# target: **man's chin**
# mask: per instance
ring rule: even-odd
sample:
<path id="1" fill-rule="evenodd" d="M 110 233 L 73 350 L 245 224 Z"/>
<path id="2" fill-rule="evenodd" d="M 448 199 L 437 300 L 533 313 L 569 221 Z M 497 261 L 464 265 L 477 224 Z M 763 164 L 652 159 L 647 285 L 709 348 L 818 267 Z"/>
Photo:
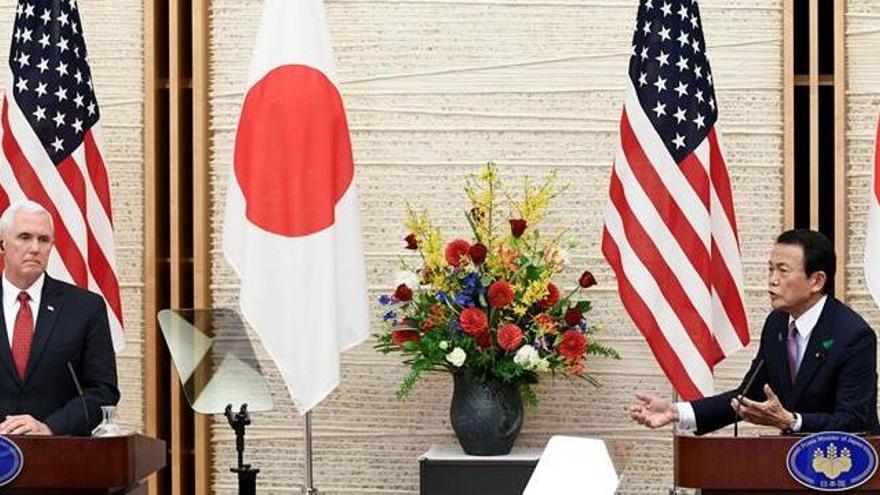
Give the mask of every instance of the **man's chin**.
<path id="1" fill-rule="evenodd" d="M 26 264 L 21 271 L 21 272 L 24 277 L 36 279 L 43 273 L 44 269 L 42 265 L 38 264 Z"/>

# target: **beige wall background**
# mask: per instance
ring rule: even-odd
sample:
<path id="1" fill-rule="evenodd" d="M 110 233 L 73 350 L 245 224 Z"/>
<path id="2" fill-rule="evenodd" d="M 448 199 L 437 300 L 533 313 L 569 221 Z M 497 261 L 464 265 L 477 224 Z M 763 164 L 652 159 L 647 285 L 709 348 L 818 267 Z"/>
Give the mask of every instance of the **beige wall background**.
<path id="1" fill-rule="evenodd" d="M 600 285 L 590 292 L 595 305 L 591 318 L 606 325 L 605 340 L 623 353 L 623 362 L 595 360 L 588 365 L 605 385 L 600 389 L 562 378 L 544 380 L 539 388 L 540 406 L 528 410 L 518 447 L 540 447 L 555 433 L 598 436 L 609 441 L 624 481 L 621 493 L 660 493 L 671 485 L 671 431 L 648 432 L 629 423 L 624 411 L 636 391 L 651 391 L 670 397 L 671 391 L 643 340 L 622 311 L 613 278 L 600 253 L 601 219 L 617 132 L 637 2 L 630 0 L 578 1 L 474 1 L 326 0 L 327 17 L 336 54 L 338 78 L 348 113 L 355 154 L 371 300 L 390 290 L 405 233 L 402 222 L 405 200 L 428 209 L 449 237 L 464 232 L 462 180 L 486 161 L 494 160 L 512 184 L 556 170 L 572 187 L 558 200 L 545 230 L 567 229 L 582 241 L 572 255 L 572 269 L 560 279 L 570 285 L 584 267 L 595 271 Z M 746 301 L 753 333 L 758 334 L 766 307 L 764 278 L 766 257 L 771 241 L 781 228 L 782 102 L 782 14 L 779 0 L 704 0 L 700 4 L 720 105 L 720 126 L 735 193 L 747 279 Z M 433 376 L 418 386 L 408 401 L 398 402 L 393 393 L 406 370 L 395 358 L 373 352 L 370 341 L 344 355 L 342 385 L 313 412 L 316 485 L 323 493 L 405 494 L 418 493 L 418 456 L 432 444 L 454 444 L 448 414 L 452 384 L 449 375 Z M 221 226 L 223 198 L 249 56 L 260 13 L 258 0 L 217 0 L 212 3 L 211 70 L 212 186 L 215 203 L 214 226 Z M 256 415 L 249 436 L 250 460 L 261 467 L 260 485 L 270 493 L 296 492 L 303 479 L 302 423 L 273 371 L 276 412 Z M 214 422 L 214 486 L 218 493 L 234 493 L 235 484 L 226 467 L 233 463 L 232 436 L 224 422 Z M 219 230 L 214 233 L 213 289 L 215 306 L 235 306 L 238 283 L 221 255 Z M 739 379 L 753 352 L 748 349 L 718 368 L 719 383 L 726 387 Z"/>
<path id="2" fill-rule="evenodd" d="M 518 447 L 538 447 L 556 433 L 597 436 L 607 439 L 624 480 L 621 493 L 659 494 L 671 485 L 671 432 L 649 432 L 628 423 L 624 411 L 635 391 L 652 391 L 669 397 L 672 393 L 643 340 L 622 312 L 613 279 L 600 254 L 601 219 L 620 111 L 636 4 L 633 0 L 326 0 L 327 17 L 336 54 L 340 86 L 348 112 L 357 170 L 371 300 L 388 291 L 401 247 L 404 200 L 427 208 L 449 236 L 463 232 L 461 180 L 487 160 L 496 161 L 511 184 L 555 170 L 572 186 L 558 201 L 545 230 L 567 229 L 582 241 L 561 281 L 570 285 L 583 267 L 593 270 L 601 285 L 591 290 L 594 321 L 606 324 L 604 340 L 622 352 L 623 361 L 594 360 L 588 365 L 605 385 L 600 389 L 560 378 L 544 380 L 539 388 L 540 406 L 528 410 Z M 782 9 L 780 0 L 702 0 L 700 4 L 720 110 L 719 126 L 733 183 L 746 275 L 746 303 L 753 335 L 757 335 L 767 307 L 764 291 L 764 264 L 770 243 L 781 228 L 782 102 Z M 410 399 L 401 403 L 392 395 L 405 371 L 395 358 L 377 354 L 369 341 L 344 355 L 342 386 L 314 411 L 316 485 L 323 493 L 409 494 L 418 492 L 418 455 L 432 444 L 454 444 L 448 414 L 452 380 L 446 375 L 433 376 L 418 385 Z M 120 408 L 121 421 L 143 427 L 142 353 L 143 301 L 143 6 L 137 0 L 80 0 L 80 9 L 102 116 L 105 156 L 112 186 L 119 268 L 128 344 L 118 359 L 123 399 Z M 864 218 L 875 127 L 880 104 L 880 68 L 875 55 L 880 43 L 880 0 L 848 0 L 846 17 L 848 206 L 847 299 L 879 329 L 880 312 L 867 295 L 861 276 Z M 211 155 L 214 220 L 212 288 L 215 306 L 236 306 L 237 281 L 221 255 L 220 242 L 225 185 L 244 80 L 262 3 L 257 0 L 215 0 L 211 6 Z M 259 487 L 268 493 L 297 493 L 303 480 L 302 424 L 272 366 L 262 353 L 277 405 L 275 412 L 255 414 L 249 434 L 248 460 L 262 468 Z M 234 463 L 233 439 L 223 419 L 213 423 L 215 493 L 235 493 L 235 481 L 226 468 Z M 717 368 L 719 389 L 736 384 L 754 352 L 750 347 Z M 0 2 L 0 28 L 11 25 L 15 1 Z M 0 54 L 8 53 L 9 36 L 0 33 Z"/>
<path id="3" fill-rule="evenodd" d="M 880 0 L 848 0 L 846 20 L 847 86 L 847 184 L 848 204 L 847 212 L 848 228 L 847 291 L 848 303 L 865 317 L 875 330 L 880 330 L 880 310 L 871 298 L 864 281 L 863 270 L 865 230 L 878 115 L 880 111 L 880 61 L 877 56 L 877 51 L 880 46 Z"/>
<path id="4" fill-rule="evenodd" d="M 117 411 L 119 420 L 142 431 L 143 427 L 143 265 L 143 156 L 143 9 L 141 0 L 81 0 L 78 4 L 88 51 L 104 136 L 103 153 L 110 182 L 116 245 L 117 270 L 121 293 L 126 336 L 126 348 L 116 357 L 122 398 Z M 9 75 L 6 61 L 8 56 L 16 5 L 16 0 L 1 0 L 0 5 L 0 56 L 4 62 L 1 83 L 5 91 Z"/>

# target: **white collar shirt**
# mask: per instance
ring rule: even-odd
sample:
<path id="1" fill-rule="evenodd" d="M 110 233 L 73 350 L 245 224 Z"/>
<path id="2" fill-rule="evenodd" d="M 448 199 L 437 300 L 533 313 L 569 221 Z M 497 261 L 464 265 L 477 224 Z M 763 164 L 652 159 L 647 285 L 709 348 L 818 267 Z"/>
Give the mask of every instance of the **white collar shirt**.
<path id="1" fill-rule="evenodd" d="M 797 339 L 798 357 L 797 362 L 799 367 L 805 353 L 808 342 L 812 332 L 816 325 L 827 300 L 827 295 L 822 297 L 819 301 L 802 314 L 799 318 L 796 319 L 789 315 L 789 325 L 794 322 L 797 332 Z"/>
<path id="2" fill-rule="evenodd" d="M 2 300 L 8 343 L 11 349 L 12 344 L 15 321 L 19 311 L 20 303 L 18 299 L 19 294 L 22 290 L 11 283 L 7 278 L 4 271 L 2 278 Z M 45 280 L 45 272 L 29 287 L 24 290 L 30 297 L 29 303 L 33 317 L 34 325 L 36 323 L 43 285 Z"/>

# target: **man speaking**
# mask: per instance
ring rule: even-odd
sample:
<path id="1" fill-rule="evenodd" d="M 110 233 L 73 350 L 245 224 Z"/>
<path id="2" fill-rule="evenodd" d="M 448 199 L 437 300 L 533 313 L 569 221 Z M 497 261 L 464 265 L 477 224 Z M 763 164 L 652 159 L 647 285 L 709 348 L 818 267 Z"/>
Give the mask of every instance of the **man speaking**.
<path id="1" fill-rule="evenodd" d="M 836 259 L 832 244 L 822 233 L 803 229 L 786 231 L 779 236 L 771 252 L 768 268 L 769 296 L 774 309 L 765 321 L 757 354 L 739 389 L 695 401 L 673 404 L 656 396 L 638 394 L 638 402 L 629 409 L 632 419 L 651 428 L 659 428 L 675 421 L 682 430 L 695 430 L 697 434 L 707 433 L 733 423 L 737 413 L 746 421 L 790 431 L 812 432 L 834 430 L 838 431 L 880 433 L 877 410 L 876 335 L 866 322 L 854 311 L 830 295 L 834 282 Z"/>
<path id="2" fill-rule="evenodd" d="M 31 201 L 20 201 L 9 206 L 0 216 L 0 249 L 5 265 L 0 286 L 2 297 L 2 340 L 0 350 L 0 435 L 88 435 L 101 420 L 100 406 L 117 404 L 119 398 L 115 360 L 105 303 L 99 295 L 52 278 L 45 273 L 54 240 L 54 229 L 51 215 L 40 205 Z M 82 390 L 80 397 L 74 374 Z"/>

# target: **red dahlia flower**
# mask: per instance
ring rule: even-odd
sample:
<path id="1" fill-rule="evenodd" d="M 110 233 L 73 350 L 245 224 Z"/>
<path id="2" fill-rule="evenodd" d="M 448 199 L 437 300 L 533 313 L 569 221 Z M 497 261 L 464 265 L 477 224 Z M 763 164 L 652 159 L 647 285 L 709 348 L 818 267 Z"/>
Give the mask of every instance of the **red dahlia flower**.
<path id="1" fill-rule="evenodd" d="M 462 259 L 468 252 L 471 246 L 468 242 L 462 239 L 455 239 L 447 244 L 445 251 L 445 257 L 447 262 L 451 265 L 457 268 L 460 267 Z"/>
<path id="2" fill-rule="evenodd" d="M 558 348 L 559 353 L 566 359 L 572 361 L 580 359 L 583 355 L 587 348 L 588 343 L 586 337 L 580 332 L 576 330 L 568 330 L 563 335 Z"/>
<path id="3" fill-rule="evenodd" d="M 488 287 L 487 295 L 488 301 L 491 306 L 497 308 L 503 308 L 508 306 L 513 302 L 514 296 L 514 291 L 508 282 L 504 281 L 496 281 Z"/>
<path id="4" fill-rule="evenodd" d="M 461 313 L 459 320 L 462 330 L 469 335 L 475 336 L 487 330 L 488 320 L 486 313 L 480 309 L 476 308 L 466 308 Z"/>
<path id="5" fill-rule="evenodd" d="M 523 332 L 518 326 L 512 323 L 508 323 L 500 326 L 497 333 L 497 339 L 500 347 L 506 351 L 512 351 L 519 348 L 523 341 Z"/>

